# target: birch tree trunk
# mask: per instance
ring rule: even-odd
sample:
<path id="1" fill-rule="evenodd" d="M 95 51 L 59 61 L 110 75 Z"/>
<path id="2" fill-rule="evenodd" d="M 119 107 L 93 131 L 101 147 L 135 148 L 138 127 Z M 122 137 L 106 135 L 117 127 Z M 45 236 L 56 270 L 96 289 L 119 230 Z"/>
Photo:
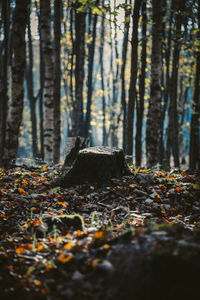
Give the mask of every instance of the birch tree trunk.
<path id="1" fill-rule="evenodd" d="M 31 31 L 31 24 L 30 13 L 29 11 L 28 26 L 28 52 L 29 64 L 27 64 L 26 73 L 27 86 L 29 102 L 30 102 L 31 123 L 32 131 L 32 145 L 33 157 L 36 158 L 38 157 L 38 151 L 37 126 L 36 107 L 36 97 L 34 97 L 34 88 L 33 69 L 34 62 L 33 59 L 33 49 Z"/>
<path id="2" fill-rule="evenodd" d="M 129 96 L 128 105 L 127 126 L 127 154 L 132 155 L 133 153 L 133 136 L 134 130 L 133 132 L 134 120 L 135 101 L 136 99 L 136 83 L 137 79 L 138 61 L 138 26 L 141 4 L 142 4 L 142 0 L 135 0 L 133 15 L 133 23 L 132 40 L 131 45 L 132 43 L 131 58 L 131 76 L 130 81 Z"/>
<path id="3" fill-rule="evenodd" d="M 147 166 L 151 167 L 155 165 L 159 162 L 159 144 L 160 146 L 159 140 L 161 137 L 160 121 L 161 113 L 161 87 L 162 65 L 162 54 L 161 50 L 162 32 L 162 0 L 152 0 L 153 13 L 152 42 L 152 47 L 151 70 L 151 94 L 147 118 L 146 141 L 146 146 Z"/>
<path id="4" fill-rule="evenodd" d="M 51 45 L 51 28 L 50 19 L 51 15 L 50 0 L 42 0 L 40 3 L 40 14 L 41 38 L 43 55 L 44 59 L 45 71 L 44 97 L 44 160 L 48 163 L 53 162 L 53 124 L 54 126 L 53 117 L 54 117 L 53 110 L 53 98 L 54 84 L 53 69 L 54 71 L 53 64 L 53 51 Z"/>
<path id="5" fill-rule="evenodd" d="M 61 13 L 62 5 L 61 7 L 62 1 L 60 0 L 55 0 L 54 3 L 54 127 L 53 136 L 54 142 L 53 153 L 53 157 L 54 163 L 58 163 L 60 158 L 60 143 L 61 139 L 60 124 L 60 99 L 61 95 L 60 91 L 61 77 L 60 56 L 61 48 L 60 42 L 61 36 Z"/>
<path id="6" fill-rule="evenodd" d="M 23 107 L 24 91 L 24 79 L 26 59 L 25 46 L 25 31 L 27 23 L 28 17 L 28 1 L 16 0 L 16 5 L 14 14 L 13 19 L 13 53 L 12 76 L 12 101 L 10 105 L 7 127 L 6 138 L 5 161 L 6 166 L 8 166 L 15 160 L 17 155 L 18 145 L 19 129 L 21 124 L 22 118 Z"/>
<path id="7" fill-rule="evenodd" d="M 76 9 L 75 14 L 75 26 L 76 38 L 74 50 L 75 50 L 76 57 L 75 78 L 75 99 L 74 103 L 73 108 L 72 127 L 71 136 L 78 136 L 83 134 L 83 93 L 84 73 L 84 69 L 85 47 L 85 20 L 86 14 L 83 12 L 78 12 Z M 74 7 L 78 8 L 78 4 Z"/>
<path id="8" fill-rule="evenodd" d="M 147 61 L 146 63 L 147 51 L 147 39 L 146 35 L 147 27 L 147 20 L 146 5 L 146 1 L 144 1 L 142 7 L 142 41 L 141 62 L 141 74 L 139 78 L 139 99 L 137 103 L 137 113 L 136 134 L 136 143 L 135 147 L 136 157 L 136 165 L 139 166 L 141 165 L 142 157 L 142 129 L 144 113 L 144 103 L 145 87 L 146 67 Z"/>

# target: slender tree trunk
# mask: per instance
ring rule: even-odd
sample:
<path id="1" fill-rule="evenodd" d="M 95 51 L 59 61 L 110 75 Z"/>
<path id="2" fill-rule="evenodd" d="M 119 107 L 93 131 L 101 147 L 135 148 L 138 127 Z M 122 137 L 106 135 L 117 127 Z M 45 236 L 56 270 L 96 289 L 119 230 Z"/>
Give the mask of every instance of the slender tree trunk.
<path id="1" fill-rule="evenodd" d="M 94 60 L 95 48 L 96 34 L 97 18 L 97 14 L 95 14 L 93 18 L 93 24 L 92 41 L 90 45 L 89 43 L 89 49 L 88 57 L 89 55 L 88 70 L 88 74 L 87 89 L 88 87 L 87 94 L 87 109 L 85 123 L 85 136 L 88 137 L 89 135 L 90 126 L 91 112 L 92 97 L 93 87 L 93 70 Z M 96 1 L 96 5 L 98 5 L 99 1 Z"/>
<path id="2" fill-rule="evenodd" d="M 146 141 L 146 146 L 147 166 L 151 167 L 155 165 L 159 162 L 159 142 L 161 137 L 160 126 L 161 104 L 161 87 L 162 65 L 162 54 L 161 50 L 162 32 L 162 1 L 152 0 L 153 16 L 152 39 L 152 47 L 151 70 L 151 95 L 149 105 L 147 118 Z"/>
<path id="3" fill-rule="evenodd" d="M 138 61 L 138 24 L 139 20 L 140 10 L 142 4 L 142 0 L 135 0 L 135 2 L 133 14 L 133 27 L 132 36 L 131 63 L 131 76 L 130 81 L 129 96 L 128 105 L 127 126 L 127 154 L 132 155 L 133 153 L 133 138 L 134 130 L 133 132 L 134 120 L 134 115 L 136 96 L 136 83 L 137 79 Z"/>
<path id="4" fill-rule="evenodd" d="M 6 166 L 9 166 L 13 160 L 15 161 L 17 155 L 18 145 L 19 129 L 22 119 L 23 106 L 24 92 L 24 85 L 25 63 L 26 65 L 25 56 L 25 31 L 27 23 L 28 17 L 28 1 L 16 0 L 16 5 L 14 14 L 13 29 L 13 54 L 12 77 L 12 102 L 10 108 L 7 126 L 6 141 L 5 158 L 5 162 Z"/>
<path id="5" fill-rule="evenodd" d="M 76 38 L 74 50 L 75 50 L 76 57 L 75 78 L 76 85 L 75 90 L 75 96 L 76 98 L 73 107 L 72 129 L 71 135 L 74 136 L 82 135 L 83 133 L 83 93 L 84 73 L 84 69 L 85 47 L 85 22 L 86 14 L 82 12 L 78 12 L 76 9 L 75 16 L 75 26 Z M 76 7 L 78 8 L 78 4 Z"/>
<path id="6" fill-rule="evenodd" d="M 124 32 L 124 36 L 122 50 L 122 58 L 121 77 L 121 103 L 123 111 L 123 146 L 124 152 L 126 149 L 126 138 L 127 118 L 127 109 L 126 100 L 125 81 L 125 72 L 127 56 L 128 41 L 130 22 L 130 17 L 131 9 L 126 7 L 125 10 Z M 127 0 L 125 4 L 127 5 Z"/>
<path id="7" fill-rule="evenodd" d="M 54 163 L 58 163 L 60 158 L 60 143 L 61 139 L 60 124 L 60 101 L 61 93 L 60 95 L 61 75 L 60 57 L 61 51 L 61 47 L 60 43 L 61 37 L 61 11 L 62 5 L 61 7 L 62 1 L 60 0 L 55 0 L 54 3 L 54 123 L 53 140 L 54 138 L 53 157 Z"/>
<path id="8" fill-rule="evenodd" d="M 40 11 L 41 21 L 40 19 L 41 30 L 42 48 L 44 60 L 45 68 L 45 75 L 44 98 L 44 160 L 48 163 L 53 162 L 53 126 L 54 124 L 53 119 L 54 115 L 53 112 L 53 98 L 54 84 L 53 69 L 54 71 L 53 64 L 53 53 L 51 45 L 51 26 L 50 21 L 51 15 L 50 0 L 42 0 L 40 4 Z"/>
<path id="9" fill-rule="evenodd" d="M 174 10 L 178 12 L 176 16 L 175 25 L 175 32 L 174 49 L 173 54 L 172 73 L 171 80 L 170 101 L 170 116 L 169 125 L 171 129 L 171 139 L 172 145 L 171 143 L 174 160 L 174 166 L 179 168 L 180 166 L 179 155 L 179 124 L 178 120 L 177 101 L 177 95 L 178 75 L 179 61 L 180 53 L 180 49 L 181 47 L 179 39 L 181 38 L 182 13 L 182 12 L 184 8 L 184 1 L 180 0 L 176 0 L 174 3 Z"/>
<path id="10" fill-rule="evenodd" d="M 200 110 L 200 102 L 199 98 L 200 92 L 200 47 L 198 47 L 196 54 L 196 69 L 195 86 L 193 102 L 192 113 L 191 125 L 190 132 L 190 141 L 189 162 L 189 167 L 192 169 L 200 169 L 200 154 L 199 149 L 200 145 L 199 140 L 200 136 L 199 135 L 199 130 Z M 200 3 L 198 3 L 198 25 L 199 29 L 197 38 L 200 40 Z"/>
<path id="11" fill-rule="evenodd" d="M 10 24 L 9 20 L 10 12 L 10 0 L 3 0 L 2 7 L 2 19 L 3 23 L 4 45 L 4 52 L 2 56 L 2 78 L 0 94 L 0 166 L 2 166 L 3 162 L 2 160 L 4 155 L 5 142 L 6 136 L 6 123 L 7 119 L 8 101 L 8 62 L 9 48 L 8 50 L 9 42 L 9 30 Z"/>
<path id="12" fill-rule="evenodd" d="M 99 59 L 101 79 L 102 98 L 102 105 L 103 121 L 103 125 L 102 142 L 103 146 L 106 146 L 107 144 L 106 124 L 106 104 L 105 91 L 104 72 L 104 49 L 105 31 L 105 13 L 102 14 L 101 23 L 101 33 L 100 40 L 99 55 Z M 104 6 L 104 0 L 102 0 L 102 6 Z"/>
<path id="13" fill-rule="evenodd" d="M 166 80 L 165 97 L 165 101 L 167 101 L 168 105 L 168 120 L 167 139 L 166 150 L 166 154 L 165 159 L 166 157 L 166 162 L 167 166 L 170 166 L 171 146 L 172 142 L 171 140 L 172 136 L 171 131 L 172 133 L 172 125 L 170 121 L 171 117 L 171 109 L 172 111 L 170 100 L 170 62 L 171 52 L 172 32 L 172 22 L 173 14 L 172 5 L 171 3 L 170 12 L 170 17 L 168 33 L 168 41 L 167 46 L 165 60 L 166 58 Z"/>
<path id="14" fill-rule="evenodd" d="M 136 149 L 135 147 L 136 155 L 136 165 L 139 166 L 141 165 L 142 157 L 142 127 L 144 111 L 144 105 L 145 85 L 146 70 L 147 46 L 146 34 L 147 28 L 147 22 L 146 5 L 146 1 L 144 1 L 142 7 L 142 42 L 141 63 L 141 74 L 139 80 L 139 100 L 137 112 L 137 121 L 136 128 L 137 126 L 136 139 Z"/>
<path id="15" fill-rule="evenodd" d="M 40 82 L 39 101 L 39 123 L 40 141 L 40 157 L 43 161 L 44 159 L 44 128 L 43 124 L 44 120 L 43 103 L 44 86 L 45 74 L 45 70 L 43 52 L 42 47 L 41 28 L 41 18 L 40 14 L 41 14 L 40 10 L 37 9 L 37 5 L 36 7 L 36 13 L 38 18 L 38 22 L 39 26 L 38 25 L 39 41 L 39 50 L 40 64 L 39 68 L 40 70 Z"/>
<path id="16" fill-rule="evenodd" d="M 30 14 L 29 12 L 28 29 L 28 50 L 29 56 L 28 54 L 29 59 L 29 63 L 27 66 L 26 74 L 27 84 L 28 95 L 30 104 L 31 121 L 32 133 L 32 146 L 33 156 L 34 158 L 38 157 L 37 130 L 36 110 L 36 98 L 34 97 L 34 93 L 33 70 L 33 53 L 32 40 L 31 33 Z"/>

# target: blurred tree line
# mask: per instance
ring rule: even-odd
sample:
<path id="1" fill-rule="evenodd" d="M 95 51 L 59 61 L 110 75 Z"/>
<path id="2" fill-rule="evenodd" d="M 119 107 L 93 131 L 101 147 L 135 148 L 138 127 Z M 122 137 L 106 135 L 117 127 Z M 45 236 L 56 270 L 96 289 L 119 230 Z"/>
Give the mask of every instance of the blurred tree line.
<path id="1" fill-rule="evenodd" d="M 40 158 L 49 163 L 59 163 L 61 153 L 61 142 L 65 137 L 82 136 L 90 138 L 90 145 L 99 144 L 116 147 L 123 147 L 125 153 L 133 157 L 137 166 L 144 164 L 150 167 L 159 164 L 168 168 L 173 158 L 174 167 L 180 167 L 180 163 L 188 163 L 190 168 L 197 169 L 200 165 L 199 145 L 200 95 L 200 2 L 196 0 L 114 0 L 110 1 L 104 0 L 2 0 L 0 4 L 0 165 L 8 168 L 17 156 L 24 155 L 26 151 L 35 158 Z"/>

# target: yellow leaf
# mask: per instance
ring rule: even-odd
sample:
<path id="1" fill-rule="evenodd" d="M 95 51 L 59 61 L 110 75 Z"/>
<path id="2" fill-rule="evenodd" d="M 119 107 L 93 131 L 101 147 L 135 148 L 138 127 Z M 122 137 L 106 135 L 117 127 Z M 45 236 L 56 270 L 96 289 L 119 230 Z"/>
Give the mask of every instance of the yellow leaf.
<path id="1" fill-rule="evenodd" d="M 98 263 L 99 265 L 100 259 L 95 259 L 92 263 L 93 266 L 96 266 Z"/>
<path id="2" fill-rule="evenodd" d="M 200 185 L 198 184 L 192 184 L 193 189 L 197 190 L 200 189 Z"/>
<path id="3" fill-rule="evenodd" d="M 68 255 L 66 258 L 65 256 L 62 252 L 58 257 L 58 260 L 62 262 L 63 263 L 69 262 L 73 257 L 72 255 Z"/>
<path id="4" fill-rule="evenodd" d="M 75 242 L 68 242 L 70 243 L 66 243 L 63 248 L 64 249 L 70 250 L 75 244 Z"/>
<path id="5" fill-rule="evenodd" d="M 104 245 L 103 246 L 104 249 L 109 249 L 110 247 L 110 245 L 108 244 L 106 244 Z"/>
<path id="6" fill-rule="evenodd" d="M 128 187 L 135 188 L 135 185 L 131 184 L 132 185 L 128 185 L 130 186 Z"/>
<path id="7" fill-rule="evenodd" d="M 48 171 L 48 167 L 47 166 L 43 166 L 42 169 L 42 171 Z"/>

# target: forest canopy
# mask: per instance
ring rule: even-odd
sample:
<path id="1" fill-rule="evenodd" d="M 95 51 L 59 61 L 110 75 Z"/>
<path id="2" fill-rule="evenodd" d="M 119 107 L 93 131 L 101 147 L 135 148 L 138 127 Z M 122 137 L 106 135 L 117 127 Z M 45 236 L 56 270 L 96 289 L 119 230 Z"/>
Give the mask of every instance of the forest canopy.
<path id="1" fill-rule="evenodd" d="M 199 121 L 200 105 L 199 101 L 200 71 L 200 3 L 196 0 L 123 0 L 108 1 L 104 0 L 44 0 L 40 1 L 10 0 L 2 0 L 0 6 L 0 165 L 8 168 L 18 157 L 40 158 L 47 163 L 58 163 L 63 156 L 65 144 L 68 137 L 82 136 L 90 139 L 90 145 L 100 145 L 123 148 L 125 153 L 131 157 L 136 165 L 152 167 L 158 164 L 164 167 L 174 166 L 179 168 L 182 164 L 193 169 L 198 169 L 200 164 L 199 147 Z"/>

